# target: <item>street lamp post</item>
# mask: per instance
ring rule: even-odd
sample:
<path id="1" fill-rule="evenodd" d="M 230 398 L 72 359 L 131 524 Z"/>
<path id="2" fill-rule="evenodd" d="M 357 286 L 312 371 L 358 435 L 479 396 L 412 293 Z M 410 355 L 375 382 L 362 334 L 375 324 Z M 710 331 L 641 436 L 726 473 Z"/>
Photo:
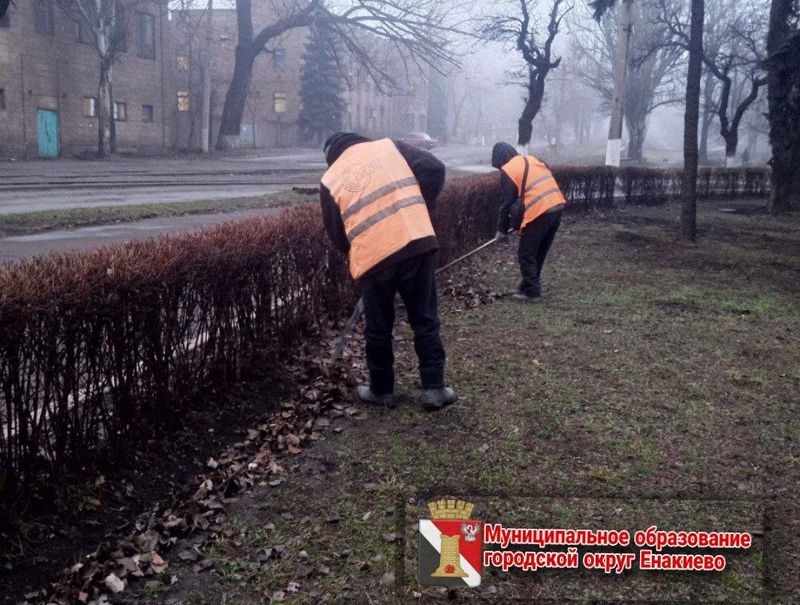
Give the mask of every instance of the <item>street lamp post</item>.
<path id="1" fill-rule="evenodd" d="M 622 136 L 624 112 L 624 104 L 626 92 L 630 47 L 633 25 L 633 0 L 623 0 L 619 28 L 617 66 L 615 77 L 614 92 L 612 103 L 612 111 L 609 129 L 606 158 L 606 165 L 619 167 L 621 160 Z"/>

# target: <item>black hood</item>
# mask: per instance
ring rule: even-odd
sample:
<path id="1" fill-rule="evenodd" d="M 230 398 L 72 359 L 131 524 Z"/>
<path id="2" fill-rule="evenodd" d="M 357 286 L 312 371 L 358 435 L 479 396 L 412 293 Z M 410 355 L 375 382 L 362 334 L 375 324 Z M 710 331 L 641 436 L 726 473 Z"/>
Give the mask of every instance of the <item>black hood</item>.
<path id="1" fill-rule="evenodd" d="M 497 169 L 499 169 L 514 157 L 519 155 L 515 148 L 510 144 L 503 142 L 499 142 L 494 147 L 492 153 L 492 166 Z"/>
<path id="2" fill-rule="evenodd" d="M 323 148 L 326 156 L 326 161 L 329 167 L 338 159 L 345 150 L 354 145 L 361 143 L 368 142 L 372 140 L 355 133 L 340 132 L 331 135 L 326 141 Z"/>

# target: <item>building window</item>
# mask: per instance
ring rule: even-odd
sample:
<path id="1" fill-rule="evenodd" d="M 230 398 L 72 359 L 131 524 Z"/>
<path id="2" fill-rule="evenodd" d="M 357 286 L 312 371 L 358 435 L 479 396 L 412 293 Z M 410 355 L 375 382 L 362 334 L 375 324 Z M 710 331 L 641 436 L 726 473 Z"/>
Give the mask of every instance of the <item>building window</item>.
<path id="1" fill-rule="evenodd" d="M 287 108 L 286 94 L 281 92 L 276 92 L 273 96 L 273 108 L 275 113 L 285 113 Z"/>
<path id="2" fill-rule="evenodd" d="M 54 32 L 53 11 L 53 0 L 35 0 L 34 14 L 35 18 L 35 29 L 36 33 L 52 36 Z"/>
<path id="3" fill-rule="evenodd" d="M 114 105 L 113 116 L 115 121 L 127 121 L 127 104 L 122 102 L 115 102 Z"/>
<path id="4" fill-rule="evenodd" d="M 95 39 L 94 34 L 87 23 L 82 18 L 78 20 L 78 41 L 83 44 L 94 44 Z"/>
<path id="5" fill-rule="evenodd" d="M 189 91 L 179 91 L 177 94 L 178 111 L 183 112 L 189 111 L 190 105 Z"/>
<path id="6" fill-rule="evenodd" d="M 177 58 L 177 66 L 179 70 L 184 71 L 188 71 L 189 65 L 188 57 L 184 55 L 178 55 Z"/>
<path id="7" fill-rule="evenodd" d="M 85 117 L 97 117 L 97 98 L 93 97 L 84 97 L 83 102 L 83 113 Z"/>
<path id="8" fill-rule="evenodd" d="M 0 29 L 6 29 L 10 28 L 10 17 L 8 11 L 6 14 L 1 17 L 0 18 Z"/>
<path id="9" fill-rule="evenodd" d="M 276 48 L 273 52 L 272 59 L 272 63 L 273 67 L 276 71 L 280 71 L 284 69 L 286 65 L 286 50 L 283 48 Z"/>
<path id="10" fill-rule="evenodd" d="M 5 90 L 4 88 L 0 88 L 0 111 L 5 111 L 6 109 L 6 97 Z"/>
<path id="11" fill-rule="evenodd" d="M 153 14 L 142 12 L 137 13 L 137 38 L 138 46 L 137 55 L 142 58 L 149 59 L 155 59 L 155 20 Z"/>
<path id="12" fill-rule="evenodd" d="M 153 105 L 142 105 L 142 122 L 154 122 L 154 109 Z"/>

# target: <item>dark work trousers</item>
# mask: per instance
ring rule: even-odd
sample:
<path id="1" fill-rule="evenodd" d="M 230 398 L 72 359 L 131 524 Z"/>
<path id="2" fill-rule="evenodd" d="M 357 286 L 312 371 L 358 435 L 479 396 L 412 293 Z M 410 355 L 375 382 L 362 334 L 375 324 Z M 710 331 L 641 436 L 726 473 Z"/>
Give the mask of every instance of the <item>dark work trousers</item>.
<path id="1" fill-rule="evenodd" d="M 522 277 L 518 290 L 523 294 L 533 297 L 541 297 L 541 273 L 545 260 L 561 222 L 562 210 L 542 214 L 524 228 L 522 232 L 518 252 L 518 256 Z"/>
<path id="2" fill-rule="evenodd" d="M 440 336 L 440 327 L 435 279 L 437 252 L 433 251 L 408 258 L 375 274 L 363 278 L 360 283 L 363 300 L 366 326 L 366 355 L 370 378 L 370 389 L 377 395 L 392 393 L 394 388 L 393 326 L 395 317 L 395 296 L 399 293 L 406 307 L 409 322 L 414 332 L 414 344 L 419 363 L 420 376 L 423 389 L 443 388 L 444 384 L 445 353 Z"/>

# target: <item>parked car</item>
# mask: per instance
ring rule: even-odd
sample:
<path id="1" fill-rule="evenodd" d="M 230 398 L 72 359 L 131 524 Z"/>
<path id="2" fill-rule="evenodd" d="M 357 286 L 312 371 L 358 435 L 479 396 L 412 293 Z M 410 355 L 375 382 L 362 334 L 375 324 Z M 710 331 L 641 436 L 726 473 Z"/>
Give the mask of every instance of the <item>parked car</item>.
<path id="1" fill-rule="evenodd" d="M 439 141 L 431 137 L 427 133 L 421 132 L 412 132 L 399 139 L 400 141 L 422 149 L 429 150 L 437 146 Z"/>

